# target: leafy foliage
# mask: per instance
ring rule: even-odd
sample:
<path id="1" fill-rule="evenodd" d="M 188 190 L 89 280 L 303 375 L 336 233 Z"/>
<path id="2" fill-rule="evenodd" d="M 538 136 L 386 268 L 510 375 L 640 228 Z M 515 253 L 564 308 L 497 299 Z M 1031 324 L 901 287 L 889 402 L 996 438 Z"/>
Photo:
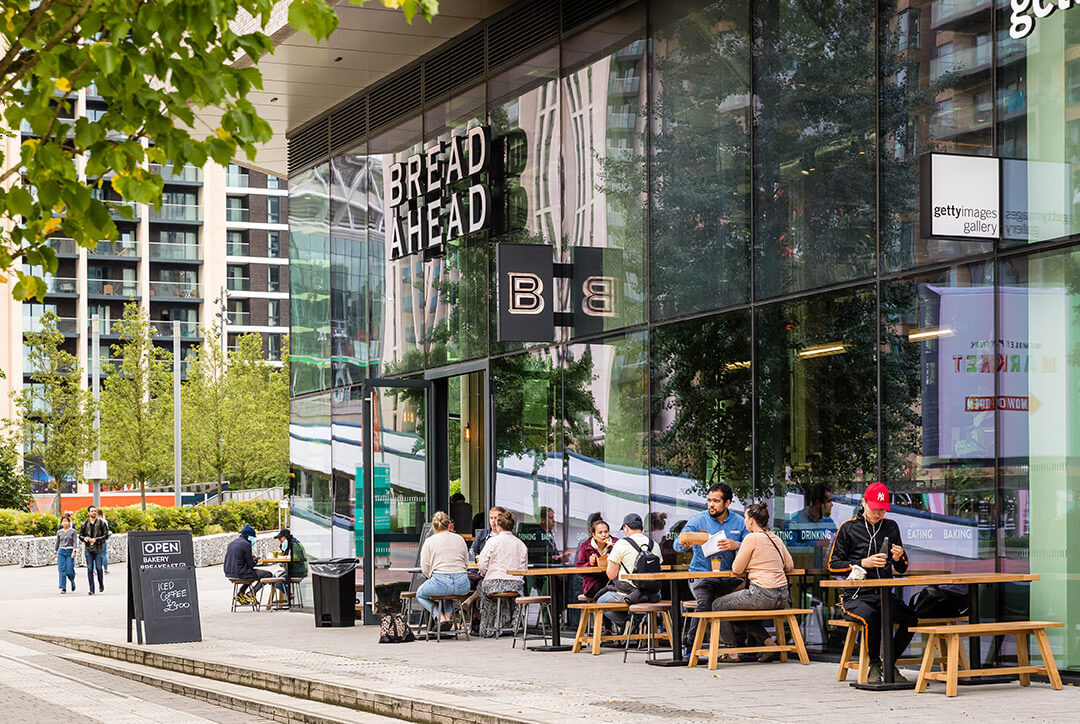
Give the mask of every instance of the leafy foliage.
<path id="1" fill-rule="evenodd" d="M 42 298 L 47 290 L 43 278 L 15 264 L 20 257 L 30 266 L 53 274 L 58 260 L 46 240 L 52 236 L 67 237 L 90 249 L 103 239 L 117 239 L 118 232 L 110 211 L 131 218 L 130 202 L 160 205 L 164 182 L 147 164 L 203 166 L 209 158 L 225 166 L 241 152 L 253 159 L 257 144 L 270 140 L 271 128 L 258 114 L 248 95 L 264 86 L 256 64 L 274 45 L 266 30 L 275 0 L 86 0 L 82 3 L 53 0 L 9 0 L 0 23 L 0 95 L 7 128 L 28 130 L 30 137 L 19 146 L 17 155 L 0 153 L 0 216 L 6 223 L 0 227 L 0 273 L 12 270 L 18 279 L 12 292 L 18 299 Z M 335 29 L 339 21 L 327 0 L 291 0 L 288 18 L 293 27 L 322 40 Z M 384 6 L 401 9 L 409 23 L 417 13 L 429 21 L 437 11 L 437 0 L 380 0 Z M 73 117 L 81 89 L 101 97 L 109 109 L 99 117 Z M 219 124 L 204 135 L 196 132 L 196 111 L 209 108 L 220 110 Z M 80 177 L 80 166 L 85 160 L 85 177 Z"/>
<path id="2" fill-rule="evenodd" d="M 19 437 L 14 435 L 0 436 L 0 509 L 5 508 L 26 511 L 30 510 L 33 501 L 30 478 L 25 472 L 19 457 Z M 4 521 L 0 520 L 0 532 L 4 526 Z"/>

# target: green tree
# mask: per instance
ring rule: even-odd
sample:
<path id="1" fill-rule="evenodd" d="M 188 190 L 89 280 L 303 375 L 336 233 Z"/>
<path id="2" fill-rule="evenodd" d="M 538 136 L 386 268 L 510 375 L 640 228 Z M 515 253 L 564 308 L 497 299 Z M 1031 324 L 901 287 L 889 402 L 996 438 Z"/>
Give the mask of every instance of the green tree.
<path id="1" fill-rule="evenodd" d="M 106 379 L 100 396 L 102 457 L 108 461 L 110 477 L 126 484 L 138 485 L 144 511 L 146 483 L 164 478 L 171 468 L 172 438 L 172 396 L 171 353 L 153 343 L 154 332 L 145 313 L 131 301 L 125 307 L 123 319 L 116 325 L 122 342 L 112 347 L 112 356 L 121 360 L 121 364 Z"/>
<path id="2" fill-rule="evenodd" d="M 52 480 L 56 490 L 56 510 L 62 511 L 62 488 L 67 482 L 76 480 L 92 444 L 92 429 L 88 398 L 81 384 L 83 373 L 76 357 L 62 348 L 64 336 L 57 328 L 57 317 L 51 310 L 40 317 L 41 331 L 26 333 L 25 338 L 30 384 L 14 395 L 20 416 L 26 457 L 39 464 Z"/>
<path id="3" fill-rule="evenodd" d="M 130 216 L 129 202 L 160 204 L 164 182 L 146 164 L 204 165 L 208 159 L 226 165 L 241 152 L 254 159 L 256 145 L 270 140 L 271 130 L 247 96 L 263 86 L 256 64 L 274 45 L 264 31 L 270 21 L 275 0 L 86 0 L 79 2 L 52 0 L 10 0 L 4 4 L 0 30 L 0 98 L 7 128 L 30 130 L 16 156 L 0 154 L 0 260 L 0 273 L 11 270 L 18 279 L 12 291 L 18 299 L 42 298 L 46 290 L 43 279 L 15 263 L 20 257 L 33 267 L 55 273 L 58 259 L 46 243 L 49 236 L 70 237 L 86 248 L 118 235 L 109 210 Z M 334 30 L 339 20 L 327 0 L 290 0 L 288 19 L 291 26 L 322 40 Z M 91 88 L 106 101 L 109 110 L 96 119 L 73 117 L 79 89 Z M 437 0 L 379 0 L 387 7 L 400 8 L 410 22 L 417 12 L 429 21 L 437 11 Z M 194 132 L 196 112 L 207 107 L 221 111 L 219 125 L 201 138 Z M 255 19 L 256 31 L 238 32 L 235 20 L 246 15 Z M 80 176 L 80 160 L 85 159 L 85 177 Z"/>
<path id="4" fill-rule="evenodd" d="M 239 337 L 237 349 L 230 354 L 227 374 L 229 391 L 236 421 L 231 438 L 229 466 L 229 476 L 240 488 L 267 485 L 284 484 L 287 478 L 289 459 L 288 425 L 289 421 L 288 373 L 286 364 L 279 369 L 267 363 L 263 355 L 261 335 L 247 334 Z"/>
<path id="5" fill-rule="evenodd" d="M 0 438 L 0 509 L 30 511 L 33 501 L 30 478 L 25 471 L 19 456 L 20 437 L 17 430 L 3 434 Z"/>
<path id="6" fill-rule="evenodd" d="M 220 329 L 216 326 L 204 333 L 205 342 L 198 347 L 182 389 L 182 451 L 185 478 L 192 481 L 217 480 L 218 500 L 221 500 L 222 487 L 229 460 L 231 434 L 236 425 L 233 407 L 227 397 L 226 361 L 220 342 Z"/>

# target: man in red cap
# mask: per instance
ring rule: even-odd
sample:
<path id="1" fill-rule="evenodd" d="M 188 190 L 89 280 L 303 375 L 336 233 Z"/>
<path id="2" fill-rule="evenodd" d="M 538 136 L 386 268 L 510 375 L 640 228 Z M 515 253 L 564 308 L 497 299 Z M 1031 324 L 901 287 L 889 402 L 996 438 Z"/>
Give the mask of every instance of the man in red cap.
<path id="1" fill-rule="evenodd" d="M 883 484 L 876 481 L 868 487 L 863 497 L 863 509 L 840 526 L 833 541 L 828 564 L 830 572 L 863 578 L 892 578 L 894 572 L 902 574 L 908 570 L 908 560 L 902 544 L 899 526 L 884 514 L 890 509 L 888 488 Z M 882 682 L 882 665 L 880 657 L 881 633 L 881 589 L 874 588 L 846 589 L 841 596 L 841 607 L 845 618 L 863 626 L 862 641 L 870 656 L 869 683 Z M 913 636 L 908 628 L 917 624 L 917 617 L 912 609 L 894 594 L 890 594 L 893 623 L 897 624 L 893 642 L 894 655 L 899 657 L 909 644 Z M 893 674 L 895 681 L 905 681 L 894 665 Z M 883 549 L 887 539 L 888 549 Z"/>

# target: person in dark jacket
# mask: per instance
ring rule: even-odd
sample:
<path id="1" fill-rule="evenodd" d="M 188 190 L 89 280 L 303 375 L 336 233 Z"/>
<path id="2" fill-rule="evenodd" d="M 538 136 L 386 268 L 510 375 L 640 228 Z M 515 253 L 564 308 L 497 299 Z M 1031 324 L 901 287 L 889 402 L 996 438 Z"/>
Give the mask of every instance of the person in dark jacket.
<path id="1" fill-rule="evenodd" d="M 291 557 L 285 569 L 286 577 L 290 579 L 302 579 L 307 577 L 308 571 L 306 552 L 301 542 L 292 535 L 289 528 L 283 527 L 274 538 L 279 542 L 280 554 Z M 286 583 L 275 584 L 277 589 L 284 594 L 287 587 Z"/>
<path id="2" fill-rule="evenodd" d="M 241 586 L 237 595 L 237 602 L 243 604 L 250 604 L 256 598 L 263 584 L 260 579 L 274 576 L 271 571 L 255 568 L 257 562 L 253 552 L 256 530 L 250 525 L 244 525 L 238 537 L 228 544 L 223 567 L 225 576 L 230 580 L 251 581 L 254 585 L 247 583 Z"/>
<path id="3" fill-rule="evenodd" d="M 877 482 L 870 485 L 864 495 L 863 512 L 841 524 L 833 541 L 828 563 L 829 571 L 835 574 L 847 574 L 849 578 L 892 578 L 894 573 L 904 574 L 908 568 L 908 559 L 901 541 L 900 529 L 894 520 L 885 518 L 885 514 L 890 508 L 888 489 L 883 483 Z M 841 607 L 845 619 L 862 625 L 863 631 L 862 641 L 870 656 L 869 683 L 882 682 L 882 663 L 880 657 L 881 633 L 881 590 L 874 588 L 845 589 L 841 596 Z M 895 594 L 890 593 L 893 622 L 897 625 L 893 641 L 894 656 L 900 656 L 914 636 L 908 629 L 917 624 L 917 615 Z M 905 681 L 894 665 L 893 676 L 896 681 Z M 881 550 L 887 538 L 890 544 L 888 551 Z"/>
<path id="4" fill-rule="evenodd" d="M 94 595 L 94 573 L 96 569 L 99 585 L 99 591 L 104 592 L 103 574 L 104 552 L 107 539 L 111 533 L 103 518 L 99 517 L 99 509 L 92 505 L 88 509 L 88 518 L 82 522 L 79 532 L 79 538 L 85 545 L 85 555 L 89 584 L 89 595 Z"/>

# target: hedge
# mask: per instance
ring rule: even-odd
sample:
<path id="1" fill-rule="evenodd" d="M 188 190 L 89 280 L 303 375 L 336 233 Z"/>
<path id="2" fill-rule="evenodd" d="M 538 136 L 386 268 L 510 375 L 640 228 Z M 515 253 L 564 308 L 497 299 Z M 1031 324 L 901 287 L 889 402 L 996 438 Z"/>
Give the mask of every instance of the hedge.
<path id="1" fill-rule="evenodd" d="M 117 508 L 105 508 L 105 515 L 112 533 L 123 533 L 133 530 L 161 530 L 190 529 L 195 536 L 218 532 L 238 532 L 246 523 L 258 530 L 276 529 L 278 524 L 278 500 L 256 500 L 251 501 L 231 501 L 215 506 L 165 507 L 149 504 L 144 512 L 139 505 Z M 59 527 L 59 518 L 51 513 L 30 513 L 0 508 L 0 536 L 25 535 L 45 537 L 54 535 Z M 74 526 L 79 526 L 87 517 L 87 511 L 82 509 L 74 512 Z"/>

